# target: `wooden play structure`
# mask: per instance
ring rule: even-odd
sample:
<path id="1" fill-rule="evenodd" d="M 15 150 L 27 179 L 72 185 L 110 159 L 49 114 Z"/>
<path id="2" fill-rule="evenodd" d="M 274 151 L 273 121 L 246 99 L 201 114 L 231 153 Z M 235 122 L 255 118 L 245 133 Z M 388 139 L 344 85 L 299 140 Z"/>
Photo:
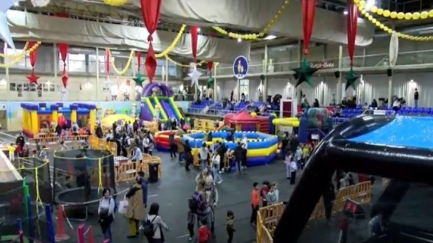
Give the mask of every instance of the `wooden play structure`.
<path id="1" fill-rule="evenodd" d="M 282 203 L 277 204 L 261 208 L 257 216 L 256 235 L 256 243 L 273 243 L 273 233 L 280 218 L 284 211 L 285 207 L 286 206 Z M 371 199 L 371 181 L 366 181 L 350 186 L 342 188 L 336 193 L 336 199 L 333 205 L 332 214 L 343 212 L 344 204 L 347 199 L 351 199 L 358 202 L 362 204 L 370 203 Z M 310 222 L 315 220 L 320 219 L 325 217 L 325 210 L 322 197 L 317 204 L 313 212 L 310 217 Z"/>
<path id="2" fill-rule="evenodd" d="M 205 119 L 195 119 L 194 122 L 194 130 L 207 131 L 212 131 L 217 130 L 225 123 L 221 122 L 220 123 L 219 121 L 217 129 L 215 126 L 215 120 Z"/>

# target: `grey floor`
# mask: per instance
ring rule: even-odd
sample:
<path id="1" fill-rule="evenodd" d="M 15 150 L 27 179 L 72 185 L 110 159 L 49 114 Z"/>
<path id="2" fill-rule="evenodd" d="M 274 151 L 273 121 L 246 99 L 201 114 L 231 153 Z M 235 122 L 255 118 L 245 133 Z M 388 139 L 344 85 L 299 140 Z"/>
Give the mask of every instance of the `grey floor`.
<path id="1" fill-rule="evenodd" d="M 275 162 L 270 165 L 258 167 L 249 168 L 245 175 L 223 174 L 224 183 L 217 185 L 219 197 L 218 204 L 216 209 L 215 238 L 213 242 L 217 243 L 226 242 L 225 220 L 227 211 L 232 210 L 235 215 L 235 226 L 236 230 L 234 243 L 247 243 L 255 241 L 255 232 L 253 227 L 249 223 L 251 214 L 250 201 L 250 193 L 252 188 L 252 184 L 256 181 L 262 183 L 264 180 L 275 181 L 279 184 L 280 190 L 281 200 L 287 200 L 292 189 L 285 177 L 285 168 L 283 162 Z M 161 157 L 163 162 L 162 171 L 162 178 L 160 182 L 149 186 L 149 203 L 156 202 L 160 204 L 160 215 L 171 230 L 165 234 L 166 242 L 188 242 L 187 219 L 187 199 L 191 197 L 195 186 L 194 179 L 198 172 L 194 170 L 190 172 L 186 172 L 182 166 L 176 161 L 171 159 L 167 153 L 157 153 L 156 155 Z M 143 242 L 142 236 L 138 239 L 126 239 L 127 225 L 126 219 L 119 215 L 115 221 L 112 228 L 114 238 L 113 242 Z M 103 239 L 95 218 L 92 218 L 84 224 L 94 226 L 95 243 Z M 78 223 L 72 222 L 72 228 L 67 225 L 69 235 L 74 236 Z M 70 242 L 76 242 L 75 237 L 72 237 Z"/>

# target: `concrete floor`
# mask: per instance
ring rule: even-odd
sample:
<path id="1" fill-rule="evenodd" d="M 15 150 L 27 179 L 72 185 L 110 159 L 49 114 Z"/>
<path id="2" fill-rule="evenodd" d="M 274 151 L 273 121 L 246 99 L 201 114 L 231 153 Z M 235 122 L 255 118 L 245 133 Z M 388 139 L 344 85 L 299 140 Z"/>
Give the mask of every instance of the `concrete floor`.
<path id="1" fill-rule="evenodd" d="M 217 185 L 219 197 L 216 211 L 215 234 L 215 243 L 219 243 L 226 242 L 225 218 L 227 210 L 232 210 L 235 215 L 235 229 L 236 229 L 234 242 L 239 243 L 247 243 L 255 241 L 255 232 L 253 227 L 249 223 L 251 214 L 250 201 L 250 194 L 252 185 L 255 181 L 262 183 L 264 180 L 275 181 L 279 184 L 281 200 L 287 200 L 291 192 L 292 188 L 285 177 L 285 165 L 281 162 L 275 162 L 270 165 L 258 167 L 249 168 L 245 175 L 223 174 L 224 183 Z M 184 169 L 177 161 L 171 160 L 167 153 L 155 153 L 163 160 L 162 171 L 162 178 L 160 182 L 149 186 L 149 203 L 156 202 L 160 204 L 160 214 L 164 221 L 171 229 L 165 236 L 166 242 L 188 242 L 187 219 L 187 201 L 192 195 L 195 185 L 194 179 L 198 172 L 194 170 L 187 172 Z M 127 225 L 126 219 L 118 215 L 112 227 L 114 242 L 143 242 L 143 236 L 137 239 L 126 239 Z M 101 242 L 102 236 L 99 227 L 96 221 L 96 217 L 92 217 L 89 221 L 85 222 L 86 225 L 92 225 L 94 229 L 95 242 Z M 69 236 L 74 236 L 76 227 L 80 224 L 72 222 L 72 227 L 66 224 Z M 76 237 L 71 237 L 71 242 L 76 242 Z"/>

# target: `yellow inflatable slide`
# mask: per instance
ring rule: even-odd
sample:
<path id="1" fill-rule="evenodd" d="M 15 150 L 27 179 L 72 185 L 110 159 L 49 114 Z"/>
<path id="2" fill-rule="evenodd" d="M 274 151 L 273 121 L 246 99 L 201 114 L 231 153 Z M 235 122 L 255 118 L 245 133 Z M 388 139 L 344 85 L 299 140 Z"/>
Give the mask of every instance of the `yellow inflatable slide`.
<path id="1" fill-rule="evenodd" d="M 277 118 L 272 121 L 273 124 L 275 125 L 295 127 L 295 128 L 299 127 L 299 119 L 295 117 L 291 117 L 293 118 Z"/>

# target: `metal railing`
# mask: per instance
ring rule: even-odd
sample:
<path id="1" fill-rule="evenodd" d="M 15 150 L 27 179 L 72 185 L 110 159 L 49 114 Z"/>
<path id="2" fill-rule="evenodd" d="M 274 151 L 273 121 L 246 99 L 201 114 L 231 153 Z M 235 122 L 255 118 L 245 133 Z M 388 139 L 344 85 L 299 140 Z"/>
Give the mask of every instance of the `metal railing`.
<path id="1" fill-rule="evenodd" d="M 417 65 L 433 64 L 433 50 L 422 50 L 418 51 L 414 51 L 400 52 L 396 64 L 398 66 L 410 65 L 419 64 Z M 381 53 L 377 54 L 374 54 L 355 56 L 353 60 L 354 67 L 374 67 L 383 66 L 387 67 L 389 64 L 388 57 L 389 59 L 389 53 Z M 267 73 L 284 72 L 290 71 L 294 68 L 299 67 L 299 61 L 284 61 L 282 62 L 276 62 L 267 65 Z M 217 76 L 228 75 L 232 75 L 233 73 L 231 64 L 220 64 L 216 70 Z M 251 74 L 263 74 L 265 69 L 262 64 L 253 64 L 249 66 L 248 73 Z M 316 61 L 331 63 L 334 68 L 338 68 L 339 60 L 338 58 L 329 58 L 331 59 L 313 60 L 308 60 L 312 62 L 318 62 Z M 342 68 L 350 68 L 350 60 L 348 56 L 342 57 Z"/>

